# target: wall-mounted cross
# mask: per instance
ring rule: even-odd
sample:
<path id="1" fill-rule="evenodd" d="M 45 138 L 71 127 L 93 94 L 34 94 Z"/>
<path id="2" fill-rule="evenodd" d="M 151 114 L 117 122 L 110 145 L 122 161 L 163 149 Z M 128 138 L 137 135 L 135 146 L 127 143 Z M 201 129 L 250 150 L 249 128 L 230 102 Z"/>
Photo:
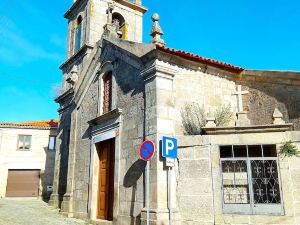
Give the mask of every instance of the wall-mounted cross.
<path id="1" fill-rule="evenodd" d="M 250 93 L 247 91 L 242 91 L 242 89 L 241 85 L 237 85 L 237 91 L 234 93 L 232 94 L 237 95 L 238 105 L 238 112 L 242 112 L 244 111 L 243 106 L 243 98 L 242 100 L 243 95 Z"/>

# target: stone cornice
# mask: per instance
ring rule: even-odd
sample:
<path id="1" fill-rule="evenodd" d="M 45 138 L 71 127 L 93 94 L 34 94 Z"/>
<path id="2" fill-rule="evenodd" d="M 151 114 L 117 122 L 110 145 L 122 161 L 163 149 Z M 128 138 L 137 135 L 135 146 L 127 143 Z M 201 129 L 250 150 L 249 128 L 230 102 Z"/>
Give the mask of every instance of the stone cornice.
<path id="1" fill-rule="evenodd" d="M 71 64 L 75 61 L 80 57 L 85 54 L 86 54 L 87 50 L 89 49 L 93 49 L 93 46 L 89 44 L 84 44 L 79 50 L 78 52 L 73 55 L 68 59 L 67 60 L 67 61 L 60 66 L 59 69 L 64 70 L 67 66 Z"/>
<path id="2" fill-rule="evenodd" d="M 92 126 L 99 125 L 105 122 L 118 117 L 122 114 L 122 110 L 118 108 L 116 109 L 115 109 L 98 117 L 97 117 L 92 120 L 88 121 L 88 124 Z"/>
<path id="3" fill-rule="evenodd" d="M 300 86 L 300 72 L 288 71 L 277 71 L 257 70 L 246 70 L 241 73 L 239 80 L 242 82 L 248 82 L 267 83 L 280 84 L 289 85 Z"/>
<path id="4" fill-rule="evenodd" d="M 132 9 L 140 12 L 143 13 L 147 12 L 148 9 L 145 7 L 138 4 L 136 4 L 127 0 L 114 0 L 117 2 L 122 5 L 123 5 Z"/>
<path id="5" fill-rule="evenodd" d="M 143 77 L 145 81 L 149 80 L 156 76 L 162 77 L 170 79 L 173 79 L 174 77 L 178 72 L 178 71 L 169 67 L 158 64 L 155 61 L 155 63 L 145 69 L 141 71 L 140 75 Z"/>
<path id="6" fill-rule="evenodd" d="M 245 126 L 237 127 L 239 126 L 233 127 L 211 127 L 207 128 L 205 127 L 201 128 L 205 131 L 206 134 L 211 135 L 228 134 L 232 134 L 251 133 L 259 133 L 278 132 L 282 132 L 289 131 L 291 128 L 293 124 L 291 123 L 286 123 L 288 124 L 268 125 L 257 125 Z"/>
<path id="7" fill-rule="evenodd" d="M 73 88 L 71 88 L 68 90 L 56 99 L 55 100 L 56 102 L 60 104 L 60 108 L 57 111 L 60 113 L 64 111 L 73 105 L 74 101 L 73 103 L 72 99 L 74 92 Z"/>
<path id="8" fill-rule="evenodd" d="M 67 11 L 64 15 L 64 18 L 69 19 L 70 19 L 72 14 L 74 11 L 75 10 L 79 7 L 84 3 L 88 1 L 86 0 L 76 0 L 72 6 Z"/>
<path id="9" fill-rule="evenodd" d="M 57 103 L 60 103 L 68 97 L 71 97 L 69 96 L 73 95 L 74 91 L 73 88 L 71 88 L 66 91 L 61 95 L 55 99 L 56 104 Z"/>

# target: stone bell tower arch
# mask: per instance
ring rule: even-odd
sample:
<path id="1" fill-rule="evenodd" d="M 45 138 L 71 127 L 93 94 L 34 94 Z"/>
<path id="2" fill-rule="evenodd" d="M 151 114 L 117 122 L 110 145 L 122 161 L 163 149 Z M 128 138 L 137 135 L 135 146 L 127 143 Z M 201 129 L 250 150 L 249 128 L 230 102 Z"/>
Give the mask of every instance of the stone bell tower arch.
<path id="1" fill-rule="evenodd" d="M 123 35 L 118 35 L 123 39 L 135 42 L 142 42 L 143 15 L 147 10 L 142 4 L 141 0 L 135 0 L 131 1 L 125 0 L 75 0 L 70 9 L 66 12 L 64 16 L 68 21 L 68 45 L 67 58 L 71 57 L 79 51 L 85 44 L 90 45 L 94 45 L 101 37 L 104 32 L 104 25 L 116 22 L 116 19 L 119 19 L 118 29 L 119 27 L 118 33 L 123 33 Z M 78 17 L 83 22 L 78 25 Z M 79 38 L 81 39 L 80 46 L 78 46 Z M 77 29 L 80 25 L 80 31 Z M 79 32 L 81 36 L 77 36 Z M 123 21 L 120 21 L 121 17 Z"/>
<path id="2" fill-rule="evenodd" d="M 78 0 L 74 0 L 73 4 L 67 11 L 64 16 L 68 21 L 67 46 L 66 60 L 60 67 L 63 73 L 62 93 L 67 91 L 75 85 L 68 82 L 68 81 L 75 66 L 79 78 L 80 76 L 85 64 L 88 60 L 97 42 L 101 39 L 104 34 L 109 35 L 126 40 L 139 43 L 142 43 L 143 23 L 143 16 L 147 9 L 142 4 L 141 0 Z"/>

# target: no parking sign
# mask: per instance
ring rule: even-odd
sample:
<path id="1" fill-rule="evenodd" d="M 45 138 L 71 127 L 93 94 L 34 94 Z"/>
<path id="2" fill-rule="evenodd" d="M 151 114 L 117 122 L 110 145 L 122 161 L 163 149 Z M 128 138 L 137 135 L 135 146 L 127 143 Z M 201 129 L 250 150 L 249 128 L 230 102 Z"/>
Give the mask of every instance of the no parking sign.
<path id="1" fill-rule="evenodd" d="M 153 156 L 155 152 L 155 146 L 153 142 L 149 140 L 145 140 L 147 141 L 144 141 L 140 148 L 140 156 L 142 160 L 147 161 L 151 160 L 151 159 Z"/>

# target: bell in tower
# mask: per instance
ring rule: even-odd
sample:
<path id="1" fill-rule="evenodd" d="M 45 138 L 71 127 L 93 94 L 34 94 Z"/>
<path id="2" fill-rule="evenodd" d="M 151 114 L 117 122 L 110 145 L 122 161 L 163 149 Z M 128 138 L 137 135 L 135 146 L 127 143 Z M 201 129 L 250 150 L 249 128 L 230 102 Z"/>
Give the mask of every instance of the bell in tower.
<path id="1" fill-rule="evenodd" d="M 68 37 L 68 58 L 80 51 L 80 49 L 87 45 L 92 47 L 98 41 L 107 30 L 112 31 L 112 29 L 116 29 L 116 36 L 125 40 L 142 43 L 143 18 L 143 14 L 148 10 L 142 6 L 141 0 L 135 0 L 131 1 L 125 0 L 76 0 L 70 9 L 65 14 L 65 18 L 67 18 L 69 26 Z"/>

